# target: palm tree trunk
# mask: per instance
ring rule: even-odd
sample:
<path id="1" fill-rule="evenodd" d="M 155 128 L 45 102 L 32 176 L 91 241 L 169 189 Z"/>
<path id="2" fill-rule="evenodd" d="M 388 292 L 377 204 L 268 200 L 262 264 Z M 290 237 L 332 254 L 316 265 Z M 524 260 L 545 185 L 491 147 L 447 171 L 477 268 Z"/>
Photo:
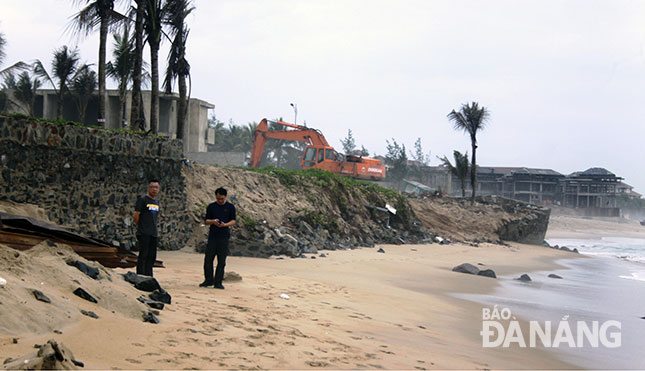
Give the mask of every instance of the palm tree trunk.
<path id="1" fill-rule="evenodd" d="M 99 110 L 98 114 L 99 124 L 107 128 L 107 124 L 105 120 L 106 116 L 106 106 L 107 102 L 106 85 L 106 49 L 108 29 L 108 20 L 102 17 L 100 27 L 100 39 L 98 63 L 98 73 L 99 105 Z"/>
<path id="2" fill-rule="evenodd" d="M 476 150 L 477 146 L 476 143 L 476 139 L 472 138 L 471 142 L 472 146 L 472 151 L 471 174 L 471 183 L 472 189 L 471 204 L 474 204 L 475 200 L 476 192 L 477 179 L 476 168 Z"/>
<path id="3" fill-rule="evenodd" d="M 158 43 L 150 42 L 151 60 L 151 71 L 152 73 L 151 90 L 152 97 L 151 102 L 150 125 L 150 129 L 153 134 L 157 134 L 158 130 L 159 112 L 159 83 L 158 60 L 158 51 L 159 47 Z"/>
<path id="4" fill-rule="evenodd" d="M 179 98 L 177 114 L 177 139 L 183 139 L 184 135 L 184 129 L 187 116 L 187 99 L 186 95 L 187 90 L 186 81 L 186 77 L 181 74 L 178 78 L 178 82 Z"/>
<path id="5" fill-rule="evenodd" d="M 134 131 L 138 128 L 141 118 L 141 90 L 142 72 L 143 50 L 143 24 L 144 4 L 144 0 L 137 0 L 137 9 L 135 33 L 135 49 L 136 53 L 134 64 L 133 76 L 131 116 L 130 128 Z"/>
<path id="6" fill-rule="evenodd" d="M 58 102 L 57 107 L 57 119 L 62 119 L 63 105 L 63 86 L 59 86 L 59 89 L 57 98 Z"/>
<path id="7" fill-rule="evenodd" d="M 465 179 L 463 178 L 461 179 L 460 180 L 461 184 L 462 198 L 465 198 Z"/>

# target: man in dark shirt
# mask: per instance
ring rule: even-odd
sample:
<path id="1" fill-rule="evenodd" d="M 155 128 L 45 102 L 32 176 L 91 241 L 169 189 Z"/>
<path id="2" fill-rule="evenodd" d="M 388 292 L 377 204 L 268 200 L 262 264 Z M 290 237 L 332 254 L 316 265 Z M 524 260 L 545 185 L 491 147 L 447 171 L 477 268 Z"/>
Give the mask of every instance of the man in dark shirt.
<path id="1" fill-rule="evenodd" d="M 147 194 L 137 200 L 134 215 L 134 221 L 137 226 L 137 230 L 136 234 L 139 246 L 139 252 L 137 264 L 137 274 L 149 276 L 153 276 L 152 268 L 155 261 L 157 252 L 158 232 L 157 226 L 158 222 L 160 208 L 156 198 L 160 190 L 160 185 L 158 180 L 150 180 L 147 187 Z"/>
<path id="2" fill-rule="evenodd" d="M 205 224 L 210 226 L 206 251 L 204 261 L 204 274 L 205 280 L 198 286 L 203 287 L 207 287 L 211 285 L 219 289 L 225 289 L 222 284 L 227 255 L 229 254 L 229 244 L 230 232 L 229 227 L 233 226 L 236 222 L 236 210 L 234 205 L 226 201 L 227 194 L 227 190 L 220 187 L 215 191 L 216 197 L 216 202 L 209 204 L 206 210 L 205 220 Z M 213 264 L 215 256 L 217 256 L 217 265 L 215 275 L 213 275 Z"/>

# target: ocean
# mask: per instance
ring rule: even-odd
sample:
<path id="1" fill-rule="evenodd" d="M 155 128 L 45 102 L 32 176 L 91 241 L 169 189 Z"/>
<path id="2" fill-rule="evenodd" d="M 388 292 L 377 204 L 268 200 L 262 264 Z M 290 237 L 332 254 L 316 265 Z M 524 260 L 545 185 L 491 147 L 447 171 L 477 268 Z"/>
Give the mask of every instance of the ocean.
<path id="1" fill-rule="evenodd" d="M 498 276 L 499 286 L 491 295 L 458 295 L 464 299 L 478 302 L 491 309 L 497 307 L 500 311 L 504 308 L 514 316 L 509 321 L 499 321 L 509 334 L 511 321 L 516 320 L 525 331 L 524 335 L 528 340 L 527 329 L 531 321 L 544 327 L 548 323 L 552 325 L 551 341 L 555 340 L 559 323 L 570 329 L 575 340 L 582 339 L 582 347 L 561 341 L 557 346 L 547 347 L 556 357 L 582 368 L 599 369 L 645 369 L 645 298 L 645 239 L 607 237 L 599 239 L 548 239 L 549 244 L 577 248 L 581 254 L 591 258 L 563 259 L 557 262 L 564 268 L 551 271 L 526 272 L 532 278 L 532 282 L 522 282 L 513 277 Z M 577 332 L 582 326 L 592 328 L 596 323 L 599 327 L 600 344 L 595 346 Z M 563 278 L 550 278 L 549 274 L 555 274 Z M 619 342 L 610 343 L 617 336 L 621 338 Z M 566 330 L 559 335 L 568 335 Z"/>

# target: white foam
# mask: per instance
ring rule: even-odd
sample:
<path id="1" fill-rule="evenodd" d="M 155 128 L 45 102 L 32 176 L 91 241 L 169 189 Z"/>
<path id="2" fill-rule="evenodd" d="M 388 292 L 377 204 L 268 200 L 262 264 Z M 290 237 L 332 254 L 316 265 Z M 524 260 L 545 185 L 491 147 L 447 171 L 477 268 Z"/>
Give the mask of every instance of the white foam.
<path id="1" fill-rule="evenodd" d="M 645 283 L 645 272 L 633 272 L 632 271 L 631 276 L 622 276 L 624 275 L 618 276 L 621 278 L 635 280 L 640 281 L 644 281 Z"/>

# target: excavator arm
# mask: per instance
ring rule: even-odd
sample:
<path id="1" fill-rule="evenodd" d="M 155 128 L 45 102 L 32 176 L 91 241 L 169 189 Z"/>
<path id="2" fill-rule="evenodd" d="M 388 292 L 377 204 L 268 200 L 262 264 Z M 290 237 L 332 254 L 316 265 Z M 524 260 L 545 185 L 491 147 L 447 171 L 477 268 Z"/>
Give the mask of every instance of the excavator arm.
<path id="1" fill-rule="evenodd" d="M 255 168 L 259 166 L 264 150 L 265 145 L 268 138 L 306 142 L 309 145 L 330 146 L 320 131 L 302 126 L 279 121 L 270 121 L 294 130 L 269 130 L 269 122 L 265 117 L 258 125 L 255 132 L 250 161 L 250 167 Z"/>

